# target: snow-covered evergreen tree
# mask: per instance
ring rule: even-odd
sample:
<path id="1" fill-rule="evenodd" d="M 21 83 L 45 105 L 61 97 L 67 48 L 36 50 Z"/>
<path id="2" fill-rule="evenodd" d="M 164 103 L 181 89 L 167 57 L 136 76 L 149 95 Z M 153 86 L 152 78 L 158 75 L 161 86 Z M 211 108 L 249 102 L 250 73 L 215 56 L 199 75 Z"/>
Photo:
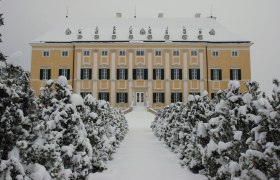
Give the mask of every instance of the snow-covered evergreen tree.
<path id="1" fill-rule="evenodd" d="M 248 149 L 244 154 L 243 152 L 240 159 L 240 163 L 243 169 L 242 174 L 243 179 L 244 178 L 273 179 L 279 179 L 280 163 L 279 159 L 280 155 L 280 139 L 279 141 L 280 134 L 279 129 L 280 125 L 279 120 L 279 80 L 272 80 L 275 86 L 273 90 L 272 100 L 270 100 L 263 94 L 253 101 L 253 106 L 257 113 L 251 119 L 253 123 L 253 127 L 251 131 L 251 137 L 247 141 L 248 146 L 249 145 Z"/>
<path id="2" fill-rule="evenodd" d="M 6 58 L 6 57 L 1 51 L 0 49 L 0 62 L 5 62 Z M 4 21 L 2 16 L 4 15 L 2 14 L 0 14 L 0 28 L 3 24 L 4 26 Z M 2 41 L 1 37 L 2 35 L 0 32 L 0 44 Z"/>
<path id="3" fill-rule="evenodd" d="M 106 168 L 106 161 L 111 160 L 112 156 L 119 144 L 123 139 L 128 130 L 127 122 L 123 114 L 115 109 L 111 108 L 108 102 L 102 100 L 98 101 L 91 95 L 87 95 L 85 98 L 85 104 L 86 108 L 85 118 L 83 119 L 88 135 L 88 137 L 93 148 L 93 159 L 92 157 L 93 172 L 97 171 L 101 171 Z"/>
<path id="4" fill-rule="evenodd" d="M 205 168 L 202 164 L 202 157 L 204 153 L 204 150 L 206 146 L 209 142 L 208 129 L 207 130 L 208 125 L 208 121 L 212 114 L 211 110 L 211 106 L 209 100 L 208 93 L 205 92 L 202 97 L 198 96 L 193 97 L 191 96 L 189 97 L 189 101 L 192 101 L 190 109 L 189 120 L 191 123 L 191 130 L 188 136 L 190 136 L 189 137 L 185 144 L 184 157 L 183 161 L 181 163 L 182 165 L 186 165 L 190 167 L 192 171 L 197 172 Z"/>
<path id="5" fill-rule="evenodd" d="M 49 101 L 41 100 L 39 101 L 47 104 L 42 104 L 43 109 L 42 112 L 42 119 L 34 129 L 34 131 L 36 138 L 34 142 L 29 142 L 29 147 L 25 148 L 26 156 L 25 161 L 27 164 L 34 163 L 39 163 L 45 167 L 50 174 L 52 178 L 57 179 L 69 178 L 74 179 L 83 179 L 91 172 L 92 148 L 87 135 L 84 125 L 76 108 L 76 103 L 72 101 L 72 95 L 68 87 L 67 79 L 63 76 L 60 76 L 54 84 L 54 92 L 48 96 L 52 97 L 51 102 L 49 107 Z M 52 92 L 47 88 L 51 88 L 52 83 L 48 83 L 42 91 L 44 92 Z"/>
<path id="6" fill-rule="evenodd" d="M 28 135 L 31 128 L 30 121 L 34 121 L 37 119 L 36 110 L 36 103 L 34 93 L 30 88 L 29 83 L 29 74 L 20 67 L 13 64 L 9 64 L 3 59 L 5 65 L 0 80 L 0 145 L 0 179 L 24 179 L 22 178 L 28 179 L 20 160 L 18 148 L 16 146 L 19 141 L 24 138 Z"/>

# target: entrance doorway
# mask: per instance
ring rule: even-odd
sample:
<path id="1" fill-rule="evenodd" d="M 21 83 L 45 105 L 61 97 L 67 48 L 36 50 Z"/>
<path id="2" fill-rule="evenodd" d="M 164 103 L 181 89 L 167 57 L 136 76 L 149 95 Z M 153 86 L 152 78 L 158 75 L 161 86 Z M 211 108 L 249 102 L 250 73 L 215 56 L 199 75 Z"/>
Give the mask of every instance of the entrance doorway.
<path id="1" fill-rule="evenodd" d="M 136 92 L 136 106 L 144 106 L 144 92 Z"/>

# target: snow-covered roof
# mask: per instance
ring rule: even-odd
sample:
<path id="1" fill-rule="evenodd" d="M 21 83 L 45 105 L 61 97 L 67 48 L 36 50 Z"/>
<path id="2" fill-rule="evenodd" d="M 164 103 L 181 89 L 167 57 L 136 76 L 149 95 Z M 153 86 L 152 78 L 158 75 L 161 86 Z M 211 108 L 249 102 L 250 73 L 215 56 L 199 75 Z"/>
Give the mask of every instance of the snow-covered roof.
<path id="1" fill-rule="evenodd" d="M 98 18 L 94 19 L 70 20 L 65 24 L 50 31 L 33 41 L 33 43 L 58 42 L 105 42 L 103 41 L 112 42 L 140 42 L 138 41 L 165 42 L 175 41 L 184 42 L 239 42 L 250 42 L 250 41 L 226 29 L 215 20 L 210 18 L 106 18 Z M 198 37 L 200 33 L 202 36 Z M 148 37 L 149 34 L 153 35 Z"/>

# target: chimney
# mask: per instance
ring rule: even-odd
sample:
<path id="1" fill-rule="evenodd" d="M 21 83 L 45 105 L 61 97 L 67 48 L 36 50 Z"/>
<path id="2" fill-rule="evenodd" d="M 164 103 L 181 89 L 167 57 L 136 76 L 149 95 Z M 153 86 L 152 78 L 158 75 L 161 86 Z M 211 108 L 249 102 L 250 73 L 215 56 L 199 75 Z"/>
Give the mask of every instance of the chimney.
<path id="1" fill-rule="evenodd" d="M 118 12 L 117 14 L 116 12 L 116 17 L 119 18 L 123 17 L 122 16 L 122 13 Z"/>
<path id="2" fill-rule="evenodd" d="M 201 13 L 196 13 L 195 16 L 195 18 L 200 18 L 201 17 Z"/>
<path id="3" fill-rule="evenodd" d="M 163 13 L 159 13 L 158 16 L 158 18 L 163 18 L 164 16 L 164 14 Z"/>

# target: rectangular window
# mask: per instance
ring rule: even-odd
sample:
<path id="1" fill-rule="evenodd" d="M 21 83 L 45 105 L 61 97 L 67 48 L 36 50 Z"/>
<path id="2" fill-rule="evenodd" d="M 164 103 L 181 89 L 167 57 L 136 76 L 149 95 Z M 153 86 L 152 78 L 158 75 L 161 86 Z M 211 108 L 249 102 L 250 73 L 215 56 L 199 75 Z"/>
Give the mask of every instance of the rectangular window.
<path id="1" fill-rule="evenodd" d="M 108 55 L 108 51 L 106 50 L 102 50 L 102 56 L 107 56 Z"/>
<path id="2" fill-rule="evenodd" d="M 241 80 L 241 69 L 230 69 L 230 80 Z"/>
<path id="3" fill-rule="evenodd" d="M 180 79 L 180 75 L 179 77 L 180 73 L 179 75 L 179 69 L 174 69 L 173 73 L 174 71 L 174 80 L 176 80 Z"/>
<path id="4" fill-rule="evenodd" d="M 127 93 L 123 92 L 124 93 L 117 93 L 117 103 L 127 103 Z"/>
<path id="5" fill-rule="evenodd" d="M 188 94 L 195 96 L 197 95 L 200 96 L 200 92 L 191 92 Z"/>
<path id="6" fill-rule="evenodd" d="M 136 79 L 144 79 L 144 69 L 136 69 Z"/>
<path id="7" fill-rule="evenodd" d="M 192 57 L 196 57 L 198 54 L 197 50 L 191 50 L 191 55 Z"/>
<path id="8" fill-rule="evenodd" d="M 100 69 L 101 71 L 101 78 L 99 79 L 107 79 L 108 78 L 107 69 Z"/>
<path id="9" fill-rule="evenodd" d="M 40 69 L 40 80 L 49 80 L 51 77 L 51 69 Z"/>
<path id="10" fill-rule="evenodd" d="M 91 70 L 91 68 L 82 68 L 81 71 L 81 78 L 80 76 L 81 80 L 85 80 L 83 79 L 87 80 L 91 80 L 91 75 L 92 77 L 91 73 L 92 75 Z"/>
<path id="11" fill-rule="evenodd" d="M 171 80 L 182 80 L 182 69 L 177 68 L 175 69 L 171 69 Z"/>
<path id="12" fill-rule="evenodd" d="M 189 69 L 189 79 L 192 80 L 200 80 L 200 69 Z"/>
<path id="13" fill-rule="evenodd" d="M 68 50 L 62 50 L 61 52 L 61 56 L 64 57 L 68 57 L 69 53 Z"/>
<path id="14" fill-rule="evenodd" d="M 88 50 L 84 50 L 84 54 L 83 52 L 84 56 L 90 56 L 90 51 Z"/>
<path id="15" fill-rule="evenodd" d="M 63 69 L 59 69 L 59 76 L 64 76 L 68 79 L 66 80 L 70 80 L 70 69 L 66 68 L 61 68 Z"/>
<path id="16" fill-rule="evenodd" d="M 124 50 L 120 50 L 119 52 L 119 56 L 125 56 L 126 55 L 126 51 Z"/>
<path id="17" fill-rule="evenodd" d="M 162 78 L 162 74 L 160 73 L 162 73 L 162 69 L 156 69 L 156 80 L 160 80 Z"/>
<path id="18" fill-rule="evenodd" d="M 175 93 L 171 93 L 171 102 L 173 103 L 178 102 L 182 102 L 182 93 L 177 92 Z"/>
<path id="19" fill-rule="evenodd" d="M 126 69 L 119 69 L 119 79 L 121 80 L 125 80 L 126 78 Z"/>
<path id="20" fill-rule="evenodd" d="M 154 101 L 152 102 L 157 103 L 164 103 L 164 93 L 154 93 L 153 96 Z"/>
<path id="21" fill-rule="evenodd" d="M 137 50 L 136 52 L 136 56 L 144 56 L 144 50 Z"/>
<path id="22" fill-rule="evenodd" d="M 156 68 L 158 69 L 153 69 L 153 80 L 164 80 L 164 69 L 160 69 Z"/>
<path id="23" fill-rule="evenodd" d="M 83 98 L 89 94 L 91 94 L 91 92 L 81 92 L 80 94 L 82 97 Z"/>
<path id="24" fill-rule="evenodd" d="M 219 55 L 219 51 L 212 51 L 212 56 L 214 57 L 218 57 Z"/>
<path id="25" fill-rule="evenodd" d="M 156 50 L 155 52 L 155 56 L 161 56 L 162 55 L 161 52 L 162 54 L 161 50 Z"/>
<path id="26" fill-rule="evenodd" d="M 216 95 L 216 93 L 211 93 L 211 99 L 214 99 Z"/>
<path id="27" fill-rule="evenodd" d="M 173 50 L 173 56 L 179 56 L 179 50 Z"/>
<path id="28" fill-rule="evenodd" d="M 45 57 L 49 57 L 50 55 L 50 51 L 48 50 L 44 50 L 43 53 L 44 58 Z"/>
<path id="29" fill-rule="evenodd" d="M 211 80 L 222 80 L 222 73 L 221 69 L 211 69 Z"/>
<path id="30" fill-rule="evenodd" d="M 99 100 L 102 100 L 109 101 L 109 93 L 107 92 L 99 92 Z"/>
<path id="31" fill-rule="evenodd" d="M 236 50 L 232 50 L 231 55 L 233 57 L 237 57 L 238 55 L 238 51 Z"/>

